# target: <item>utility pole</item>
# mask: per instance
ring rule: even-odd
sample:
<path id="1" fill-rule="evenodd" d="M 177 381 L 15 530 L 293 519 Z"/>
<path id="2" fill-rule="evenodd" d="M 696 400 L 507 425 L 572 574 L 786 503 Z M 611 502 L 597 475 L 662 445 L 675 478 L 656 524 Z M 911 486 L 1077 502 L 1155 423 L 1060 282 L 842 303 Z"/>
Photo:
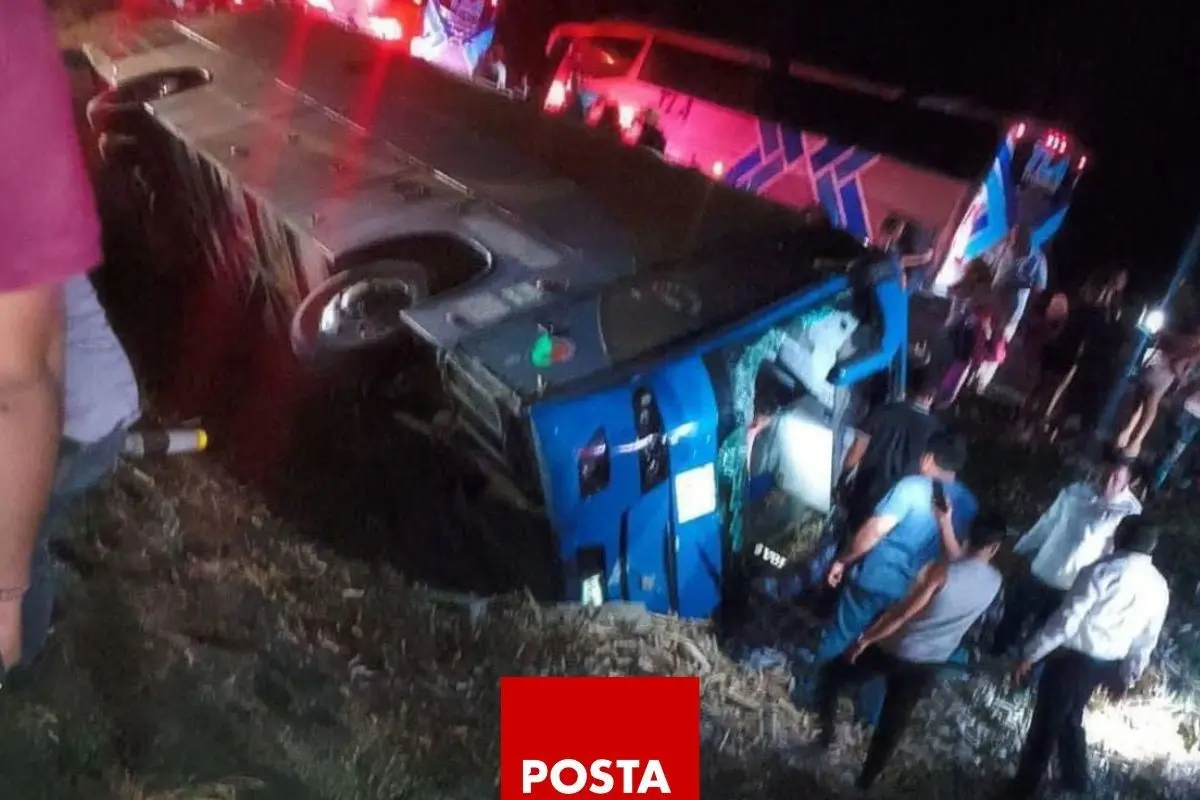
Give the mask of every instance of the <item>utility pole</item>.
<path id="1" fill-rule="evenodd" d="M 1155 333 L 1140 323 L 1137 327 L 1137 336 L 1125 367 L 1110 393 L 1093 435 L 1092 450 L 1097 455 L 1100 447 L 1112 436 L 1115 419 L 1121 401 L 1132 382 L 1136 380 L 1140 372 L 1142 358 Z M 1191 271 L 1200 254 L 1200 219 L 1198 219 L 1192 234 L 1177 263 L 1175 272 L 1160 303 L 1157 308 L 1165 315 L 1179 290 Z"/>

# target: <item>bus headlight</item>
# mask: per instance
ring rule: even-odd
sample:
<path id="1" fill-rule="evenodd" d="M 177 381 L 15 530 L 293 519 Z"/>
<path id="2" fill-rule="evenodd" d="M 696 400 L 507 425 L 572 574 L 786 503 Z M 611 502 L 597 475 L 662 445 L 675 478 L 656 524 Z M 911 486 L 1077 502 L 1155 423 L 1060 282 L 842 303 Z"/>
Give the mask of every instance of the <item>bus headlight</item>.
<path id="1" fill-rule="evenodd" d="M 674 479 L 674 493 L 677 512 L 678 524 L 683 524 L 715 512 L 717 507 L 717 493 L 715 467 L 713 462 L 680 472 Z"/>

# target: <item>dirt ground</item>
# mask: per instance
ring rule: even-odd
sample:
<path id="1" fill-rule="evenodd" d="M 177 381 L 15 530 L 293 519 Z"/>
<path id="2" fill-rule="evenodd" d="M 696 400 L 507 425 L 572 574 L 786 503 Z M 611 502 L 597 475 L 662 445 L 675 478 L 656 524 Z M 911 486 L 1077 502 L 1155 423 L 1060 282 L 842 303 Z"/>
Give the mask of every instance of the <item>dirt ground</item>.
<path id="1" fill-rule="evenodd" d="M 827 760 L 809 754 L 813 718 L 788 702 L 786 669 L 742 667 L 730 660 L 706 625 L 652 616 L 624 606 L 588 611 L 539 603 L 520 591 L 487 600 L 415 585 L 403 576 L 403 560 L 368 557 L 336 544 L 362 535 L 357 517 L 318 541 L 295 513 L 278 513 L 209 457 L 182 458 L 125 464 L 107 485 L 90 495 L 59 555 L 63 565 L 63 613 L 38 672 L 28 681 L 0 691 L 0 781 L 6 797 L 147 800 L 480 798 L 494 796 L 498 756 L 498 678 L 503 675 L 701 675 L 703 691 L 703 796 L 716 799 L 845 796 L 863 753 L 863 731 L 846 727 L 844 741 Z M 1162 562 L 1169 565 L 1177 603 L 1161 655 L 1139 696 L 1117 707 L 1099 701 L 1089 717 L 1102 797 L 1188 797 L 1200 772 L 1193 670 L 1200 661 L 1200 642 L 1191 628 L 1200 560 L 1194 529 L 1195 499 L 1176 494 L 1150 510 L 1169 530 Z M 876 797 L 959 798 L 988 791 L 1013 764 L 1025 703 L 1002 680 L 987 674 L 942 689 L 927 704 Z M 967 481 L 1022 525 L 1032 521 L 1065 477 L 1062 452 L 1031 452 L 1002 439 L 976 436 Z M 63 22 L 68 44 L 87 34 L 76 25 L 87 2 L 76 0 Z M 987 408 L 962 420 L 972 432 L 1004 429 Z"/>

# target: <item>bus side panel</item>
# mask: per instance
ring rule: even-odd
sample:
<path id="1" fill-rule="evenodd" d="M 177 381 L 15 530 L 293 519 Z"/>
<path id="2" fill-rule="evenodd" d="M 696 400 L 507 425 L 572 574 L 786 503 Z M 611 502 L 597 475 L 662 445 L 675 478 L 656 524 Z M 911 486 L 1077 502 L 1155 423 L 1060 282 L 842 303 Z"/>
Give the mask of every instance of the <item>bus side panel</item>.
<path id="1" fill-rule="evenodd" d="M 720 523 L 715 513 L 716 406 L 707 372 L 698 358 L 685 358 L 609 390 L 537 404 L 530 413 L 540 453 L 549 514 L 560 539 L 560 554 L 565 567 L 568 600 L 583 597 L 585 551 L 603 548 L 605 599 L 642 602 L 651 610 L 700 617 L 710 615 L 718 602 L 721 567 Z M 579 475 L 601 432 L 607 459 L 605 485 L 585 496 Z M 640 436 L 635 420 L 637 398 L 648 391 L 658 412 L 654 434 Z M 667 463 L 659 478 L 651 481 L 643 461 L 656 446 Z"/>
<path id="2" fill-rule="evenodd" d="M 694 356 L 669 365 L 657 372 L 649 382 L 664 415 L 670 467 L 671 516 L 668 539 L 663 543 L 667 553 L 668 585 L 674 610 L 686 617 L 709 617 L 720 601 L 723 549 L 721 516 L 716 513 L 716 463 L 718 444 L 718 409 L 709 373 L 700 357 Z"/>
<path id="3" fill-rule="evenodd" d="M 545 402 L 534 406 L 530 416 L 540 460 L 548 514 L 559 538 L 559 552 L 563 566 L 567 600 L 583 599 L 582 581 L 588 577 L 584 554 L 590 550 L 600 553 L 596 560 L 603 569 L 603 590 L 605 600 L 629 600 L 626 555 L 629 545 L 629 509 L 641 495 L 637 455 L 625 446 L 635 439 L 629 387 L 623 386 L 575 398 Z M 582 475 L 590 459 L 592 475 L 605 475 L 594 479 L 585 491 Z"/>

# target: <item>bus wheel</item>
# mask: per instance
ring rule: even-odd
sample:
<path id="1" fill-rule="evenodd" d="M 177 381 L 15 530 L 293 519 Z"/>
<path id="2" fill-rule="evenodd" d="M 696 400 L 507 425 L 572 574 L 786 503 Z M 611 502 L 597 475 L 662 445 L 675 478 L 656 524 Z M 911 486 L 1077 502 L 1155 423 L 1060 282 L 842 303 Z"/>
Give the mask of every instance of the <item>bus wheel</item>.
<path id="1" fill-rule="evenodd" d="M 87 121 L 94 133 L 111 133 L 134 132 L 121 130 L 121 126 L 133 117 L 141 117 L 147 110 L 147 103 L 210 83 L 213 78 L 208 70 L 190 66 L 152 72 L 123 81 L 93 97 L 86 106 Z"/>
<path id="2" fill-rule="evenodd" d="M 428 273 L 423 266 L 415 262 L 399 260 L 380 260 L 337 273 L 310 292 L 293 315 L 290 332 L 293 351 L 302 359 L 320 361 L 328 358 L 376 348 L 399 338 L 407 331 L 401 312 L 428 297 Z"/>

